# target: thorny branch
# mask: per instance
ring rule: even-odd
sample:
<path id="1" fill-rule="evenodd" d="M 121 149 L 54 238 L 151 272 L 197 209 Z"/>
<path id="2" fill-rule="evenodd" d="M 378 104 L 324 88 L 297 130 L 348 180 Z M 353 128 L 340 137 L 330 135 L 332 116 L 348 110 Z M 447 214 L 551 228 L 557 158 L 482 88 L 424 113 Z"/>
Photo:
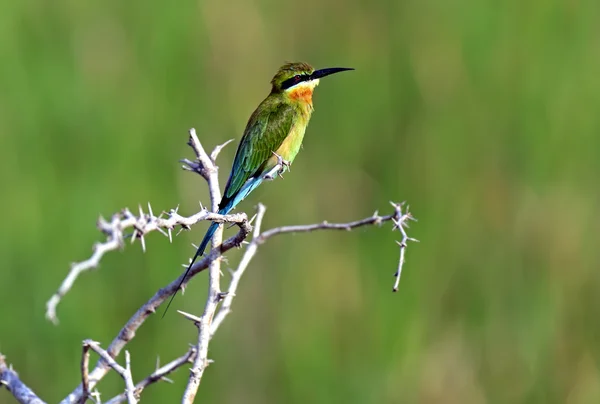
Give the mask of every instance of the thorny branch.
<path id="1" fill-rule="evenodd" d="M 142 247 L 145 251 L 145 236 L 153 231 L 157 231 L 166 236 L 172 241 L 172 231 L 179 226 L 183 229 L 190 229 L 192 225 L 205 220 L 237 224 L 243 232 L 240 242 L 251 229 L 244 213 L 225 215 L 210 212 L 203 208 L 197 213 L 188 217 L 181 216 L 178 212 L 178 207 L 167 212 L 162 212 L 159 216 L 154 215 L 150 204 L 148 204 L 148 213 L 144 213 L 140 205 L 139 216 L 134 215 L 128 208 L 114 215 L 109 222 L 101 217 L 97 223 L 98 229 L 106 235 L 106 241 L 94 244 L 93 253 L 89 259 L 73 264 L 69 273 L 53 296 L 47 302 L 46 317 L 54 323 L 58 323 L 56 308 L 66 293 L 70 290 L 81 273 L 97 268 L 105 253 L 124 248 L 125 239 L 131 239 L 132 244 L 137 238 L 141 240 Z M 125 234 L 126 230 L 132 230 L 131 234 Z"/>
<path id="2" fill-rule="evenodd" d="M 196 345 L 197 354 L 194 359 L 187 385 L 184 391 L 182 403 L 193 403 L 204 371 L 208 365 L 208 347 L 210 339 L 210 327 L 214 314 L 221 299 L 220 281 L 221 273 L 221 259 L 213 259 L 209 265 L 209 276 L 208 295 L 203 315 L 199 320 L 197 324 L 198 330 L 198 339 Z M 198 160 L 203 167 L 206 175 L 204 177 L 208 183 L 212 208 L 213 213 L 218 211 L 218 205 L 221 199 L 221 195 L 218 178 L 218 170 L 214 159 L 207 155 L 199 141 L 193 128 L 190 132 L 190 146 L 195 150 Z M 219 226 L 212 238 L 212 246 L 215 247 L 221 244 L 222 240 L 222 226 Z M 214 155 L 219 152 L 213 152 Z"/>
<path id="3" fill-rule="evenodd" d="M 0 354 L 0 387 L 6 387 L 12 394 L 19 403 L 26 404 L 45 404 L 32 390 L 21 381 L 17 373 L 13 370 L 11 365 L 7 366 L 4 355 Z"/>
<path id="4" fill-rule="evenodd" d="M 109 354 L 109 353 L 101 348 L 98 342 L 90 340 L 86 340 L 83 342 L 84 350 L 84 358 L 89 354 L 89 349 L 94 351 L 116 372 L 124 379 L 126 387 L 125 393 L 129 404 L 135 404 L 138 402 L 137 395 L 133 382 L 130 365 L 130 355 L 128 351 L 125 352 L 126 362 L 126 366 L 125 368 L 118 364 Z"/>
<path id="5" fill-rule="evenodd" d="M 257 238 L 259 236 L 263 218 L 266 210 L 265 205 L 259 204 L 257 209 L 257 213 L 253 233 L 253 241 L 249 244 L 244 253 L 236 270 L 230 271 L 231 277 L 230 283 L 222 304 L 211 325 L 210 332 L 211 339 L 226 317 L 231 311 L 232 302 L 236 294 L 237 288 L 242 276 L 256 252 L 258 247 Z"/>
<path id="6" fill-rule="evenodd" d="M 99 218 L 98 227 L 106 236 L 106 240 L 95 245 L 92 256 L 87 260 L 74 264 L 58 290 L 47 303 L 47 318 L 56 323 L 56 306 L 70 289 L 80 274 L 98 266 L 101 259 L 106 252 L 123 248 L 125 240 L 130 239 L 132 243 L 138 238 L 145 250 L 145 236 L 155 230 L 172 239 L 172 231 L 177 228 L 186 229 L 203 220 L 235 224 L 240 228 L 236 234 L 221 243 L 222 231 L 217 231 L 213 239 L 213 249 L 193 266 L 186 277 L 182 274 L 165 287 L 159 290 L 134 313 L 105 351 L 92 341 L 84 341 L 82 361 L 82 382 L 62 403 L 84 402 L 86 398 L 99 394 L 95 388 L 98 383 L 112 368 L 122 375 L 127 375 L 127 370 L 116 363 L 115 359 L 150 315 L 154 313 L 161 304 L 177 291 L 179 283 L 183 280 L 182 289 L 189 280 L 203 270 L 209 268 L 209 293 L 203 315 L 199 317 L 185 313 L 181 313 L 195 323 L 199 330 L 197 342 L 186 354 L 161 367 L 134 386 L 129 372 L 125 392 L 113 398 L 108 403 L 137 400 L 145 387 L 160 380 L 168 380 L 165 376 L 187 363 L 193 363 L 182 402 L 189 403 L 193 401 L 204 371 L 210 362 L 207 357 L 209 342 L 231 310 L 233 299 L 241 278 L 260 245 L 272 237 L 282 234 L 323 230 L 350 230 L 361 226 L 382 224 L 391 220 L 403 236 L 400 242 L 400 254 L 394 287 L 396 292 L 405 258 L 406 245 L 408 241 L 417 241 L 407 235 L 405 230 L 409 221 L 414 220 L 407 207 L 403 212 L 404 204 L 391 203 L 395 212 L 381 217 L 376 211 L 372 216 L 349 223 L 322 223 L 310 225 L 280 227 L 261 232 L 260 228 L 266 207 L 259 205 L 252 240 L 247 246 L 237 269 L 231 271 L 231 279 L 225 293 L 220 290 L 220 268 L 221 256 L 231 248 L 241 246 L 252 230 L 251 222 L 245 214 L 221 215 L 215 213 L 220 196 L 217 167 L 215 161 L 224 144 L 216 147 L 209 157 L 204 150 L 192 128 L 188 143 L 196 153 L 196 161 L 182 160 L 184 169 L 198 173 L 208 182 L 213 213 L 202 207 L 198 213 L 188 217 L 180 216 L 177 208 L 155 216 L 149 204 L 147 214 L 140 207 L 138 216 L 126 209 L 112 217 L 110 221 Z M 95 367 L 89 372 L 89 348 L 94 350 L 101 356 Z M 282 160 L 280 169 L 285 168 Z M 125 361 L 129 363 L 128 354 Z"/>
<path id="7" fill-rule="evenodd" d="M 162 366 L 157 362 L 156 370 L 144 379 L 139 382 L 135 385 L 135 391 L 138 395 L 148 386 L 159 381 L 166 381 L 172 383 L 172 381 L 166 377 L 168 375 L 184 365 L 188 363 L 192 363 L 195 357 L 196 353 L 195 347 L 191 347 L 184 355 Z M 115 404 L 123 402 L 127 399 L 126 392 L 114 397 L 104 404 Z"/>

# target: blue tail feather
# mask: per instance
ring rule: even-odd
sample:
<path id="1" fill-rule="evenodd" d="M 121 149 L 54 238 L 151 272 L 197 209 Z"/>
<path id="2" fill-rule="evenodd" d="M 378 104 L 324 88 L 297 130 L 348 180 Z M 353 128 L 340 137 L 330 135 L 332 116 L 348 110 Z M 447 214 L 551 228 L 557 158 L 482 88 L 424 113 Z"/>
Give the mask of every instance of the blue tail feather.
<path id="1" fill-rule="evenodd" d="M 263 177 L 253 178 L 247 181 L 233 198 L 229 199 L 224 197 L 221 203 L 225 202 L 225 206 L 221 207 L 218 212 L 219 214 L 224 215 L 229 213 L 233 209 L 247 196 L 263 182 Z M 175 292 L 172 296 L 163 314 L 163 318 L 172 302 L 177 292 L 181 287 L 193 265 L 198 257 L 203 255 L 206 248 L 211 240 L 219 225 L 219 223 L 213 222 L 209 227 L 192 260 L 188 267 Z"/>

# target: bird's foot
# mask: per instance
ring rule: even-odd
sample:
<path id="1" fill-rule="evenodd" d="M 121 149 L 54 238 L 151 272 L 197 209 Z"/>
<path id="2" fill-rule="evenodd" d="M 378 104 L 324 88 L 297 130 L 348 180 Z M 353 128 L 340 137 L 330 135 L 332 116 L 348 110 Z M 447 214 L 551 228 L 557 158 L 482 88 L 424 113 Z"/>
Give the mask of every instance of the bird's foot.
<path id="1" fill-rule="evenodd" d="M 291 166 L 291 162 L 282 158 L 278 153 L 272 152 L 275 157 L 276 155 L 277 159 L 277 164 L 275 174 L 276 174 L 281 178 L 283 178 L 283 174 L 285 170 L 290 171 Z"/>

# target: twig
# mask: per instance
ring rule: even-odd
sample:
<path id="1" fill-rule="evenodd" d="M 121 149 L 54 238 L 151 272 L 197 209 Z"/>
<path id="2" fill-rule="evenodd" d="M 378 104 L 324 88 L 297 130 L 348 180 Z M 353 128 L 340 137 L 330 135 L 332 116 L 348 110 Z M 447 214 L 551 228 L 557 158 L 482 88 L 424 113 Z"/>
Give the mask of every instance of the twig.
<path id="1" fill-rule="evenodd" d="M 106 252 L 120 247 L 122 243 L 112 247 L 113 239 L 124 240 L 123 229 L 134 228 L 133 238 L 142 236 L 153 230 L 167 230 L 169 238 L 172 229 L 178 225 L 186 229 L 202 220 L 236 224 L 240 228 L 236 234 L 220 244 L 219 248 L 214 248 L 205 256 L 194 264 L 188 274 L 182 274 L 165 287 L 158 290 L 128 321 L 113 340 L 106 351 L 110 357 L 115 358 L 127 344 L 134 338 L 137 331 L 151 314 L 155 313 L 157 308 L 163 303 L 181 287 L 185 287 L 188 281 L 200 272 L 209 267 L 210 262 L 217 260 L 223 254 L 232 248 L 240 246 L 251 231 L 252 227 L 245 214 L 221 215 L 209 212 L 202 207 L 200 212 L 190 217 L 183 217 L 178 214 L 176 209 L 170 211 L 167 218 L 155 217 L 151 214 L 138 217 L 127 215 L 123 219 L 119 216 L 105 226 L 101 226 L 101 230 L 108 235 L 106 244 L 110 245 Z M 56 294 L 48 301 L 47 318 L 56 318 L 55 309 L 62 296 L 71 288 L 74 281 L 80 272 L 96 266 L 104 253 L 80 264 L 77 272 L 71 271 Z M 93 390 L 95 386 L 108 372 L 111 368 L 105 360 L 99 360 L 95 367 L 88 375 L 89 386 L 88 391 Z M 206 171 L 198 162 L 184 161 L 188 170 L 217 179 L 216 170 Z M 79 386 L 63 400 L 61 404 L 78 402 L 84 394 L 83 384 Z M 205 152 L 198 146 L 199 142 L 192 128 L 189 142 L 197 156 L 206 156 Z M 213 151 L 212 155 L 215 156 L 219 153 Z M 210 159 L 203 157 L 205 163 Z"/>
<path id="2" fill-rule="evenodd" d="M 395 287 L 399 279 L 403 264 L 407 241 L 414 240 L 406 235 L 405 228 L 410 220 L 414 220 L 409 212 L 402 213 L 403 204 L 393 204 L 394 214 L 381 216 L 376 212 L 371 217 L 347 223 L 332 223 L 324 222 L 312 225 L 279 227 L 260 233 L 260 227 L 265 211 L 264 206 L 259 205 L 253 237 L 231 279 L 226 294 L 220 291 L 220 257 L 230 249 L 241 245 L 253 229 L 245 214 L 223 215 L 212 213 L 201 207 L 201 211 L 189 217 L 181 217 L 175 209 L 167 213 L 165 218 L 153 214 L 149 205 L 147 215 L 140 209 L 139 216 L 133 215 L 128 209 L 116 215 L 108 222 L 102 219 L 98 223 L 98 228 L 107 235 L 107 240 L 95 246 L 92 258 L 75 265 L 57 292 L 48 303 L 47 317 L 56 321 L 56 306 L 71 287 L 79 274 L 97 266 L 104 253 L 122 247 L 126 238 L 145 240 L 144 236 L 155 229 L 171 239 L 172 230 L 178 226 L 185 230 L 202 220 L 236 224 L 240 231 L 221 244 L 222 229 L 214 233 L 212 250 L 192 266 L 189 274 L 182 274 L 165 287 L 157 291 L 128 321 L 113 340 L 92 371 L 87 371 L 89 358 L 82 357 L 82 382 L 62 403 L 74 403 L 97 394 L 95 386 L 116 364 L 114 359 L 135 336 L 136 332 L 150 315 L 156 312 L 157 308 L 178 290 L 180 286 L 184 287 L 190 279 L 205 269 L 209 267 L 209 293 L 202 316 L 185 315 L 199 327 L 198 338 L 194 348 L 182 357 L 159 369 L 133 387 L 133 382 L 128 382 L 127 392 L 113 398 L 110 402 L 121 402 L 127 399 L 131 402 L 130 394 L 139 395 L 144 387 L 159 380 L 164 380 L 165 375 L 191 361 L 193 365 L 183 399 L 183 403 L 191 403 L 195 396 L 204 371 L 211 361 L 207 358 L 209 342 L 231 310 L 232 302 L 241 278 L 260 245 L 273 236 L 296 232 L 307 232 L 319 230 L 347 230 L 366 225 L 378 225 L 391 220 L 403 235 Z M 222 146 L 218 146 L 208 157 L 192 128 L 189 141 L 197 157 L 197 161 L 182 160 L 185 169 L 198 173 L 208 181 L 211 194 L 212 211 L 216 211 L 220 196 L 215 160 Z M 281 163 L 274 174 L 286 168 Z M 125 229 L 132 229 L 133 233 L 129 235 L 124 234 Z M 219 308 L 221 300 L 224 304 Z"/>
<path id="3" fill-rule="evenodd" d="M 84 343 L 82 346 L 82 358 L 81 362 L 82 384 L 82 395 L 79 403 L 84 404 L 90 393 L 89 388 L 89 361 L 90 353 L 89 355 L 90 346 Z"/>
<path id="4" fill-rule="evenodd" d="M 151 374 L 139 382 L 135 386 L 135 391 L 137 395 L 141 395 L 142 391 L 147 387 L 152 384 L 162 380 L 171 382 L 166 376 L 186 364 L 192 362 L 196 354 L 196 349 L 192 347 L 182 356 L 162 366 L 157 365 L 156 370 Z M 115 404 L 120 403 L 126 400 L 126 393 L 122 393 L 119 395 L 114 397 L 104 404 Z"/>
<path id="5" fill-rule="evenodd" d="M 220 281 L 221 271 L 220 267 L 221 263 L 221 259 L 214 259 L 209 264 L 209 276 L 208 295 L 203 314 L 199 322 L 195 322 L 198 328 L 198 338 L 196 346 L 197 354 L 194 359 L 187 385 L 183 394 L 182 403 L 193 403 L 204 371 L 208 365 L 208 347 L 210 340 L 210 327 L 215 312 L 221 299 Z M 218 178 L 218 170 L 212 159 L 206 154 L 199 141 L 193 128 L 190 132 L 190 143 L 196 151 L 199 162 L 205 167 L 205 178 L 208 182 L 211 202 L 213 212 L 218 211 L 218 205 L 221 199 L 221 195 Z M 219 226 L 211 239 L 213 248 L 221 244 L 222 238 L 222 226 Z M 219 151 L 213 152 L 213 154 L 217 155 Z"/>
<path id="6" fill-rule="evenodd" d="M 350 230 L 357 227 L 368 225 L 377 225 L 389 221 L 395 220 L 403 224 L 400 229 L 406 227 L 406 222 L 413 219 L 409 212 L 403 214 L 401 210 L 402 204 L 393 204 L 395 211 L 393 215 L 381 216 L 376 213 L 370 217 L 349 223 L 331 223 L 323 222 L 319 224 L 300 226 L 284 226 L 268 230 L 262 233 L 257 238 L 256 233 L 236 271 L 237 275 L 233 277 L 226 293 L 218 295 L 219 298 L 224 297 L 225 301 L 210 327 L 210 337 L 212 337 L 224 319 L 231 310 L 232 303 L 238 283 L 248 264 L 254 255 L 258 246 L 270 238 L 278 235 L 296 232 L 307 232 L 319 230 Z M 107 351 L 112 357 L 116 357 L 128 342 L 134 337 L 137 330 L 145 321 L 149 315 L 155 312 L 157 307 L 175 292 L 183 274 L 166 287 L 160 290 L 134 314 L 112 342 Z M 247 220 L 237 234 L 227 240 L 218 248 L 213 249 L 208 255 L 194 265 L 187 278 L 189 279 L 207 267 L 209 262 L 214 261 L 224 253 L 235 246 L 239 246 L 251 231 Z M 100 361 L 89 375 L 91 390 L 110 368 L 104 362 Z M 64 400 L 63 404 L 75 402 L 82 396 L 82 387 L 80 386 Z M 256 227 L 260 228 L 261 221 L 264 214 L 259 207 L 256 223 Z M 201 319 L 196 317 L 195 322 Z M 205 367 L 207 362 L 204 358 Z"/>
<path id="7" fill-rule="evenodd" d="M 58 320 L 56 313 L 56 308 L 65 294 L 69 291 L 80 274 L 97 267 L 100 261 L 106 252 L 122 248 L 125 237 L 124 231 L 128 229 L 135 229 L 130 237 L 132 241 L 138 238 L 142 239 L 147 234 L 153 231 L 161 231 L 171 239 L 170 234 L 175 227 L 180 226 L 184 229 L 189 229 L 192 225 L 205 220 L 236 224 L 241 227 L 248 226 L 246 214 L 241 213 L 226 215 L 220 215 L 203 209 L 199 212 L 188 217 L 180 216 L 177 208 L 165 213 L 166 218 L 158 217 L 150 213 L 146 214 L 142 212 L 137 216 L 127 209 L 113 216 L 110 222 L 100 217 L 97 225 L 100 231 L 106 234 L 108 239 L 104 242 L 95 244 L 92 256 L 87 260 L 73 264 L 69 273 L 53 296 L 47 302 L 46 317 L 56 324 Z"/>
<path id="8" fill-rule="evenodd" d="M 231 279 L 222 305 L 216 315 L 210 329 L 210 337 L 212 338 L 226 317 L 231 311 L 231 305 L 236 294 L 237 288 L 242 277 L 250 262 L 256 253 L 258 246 L 257 242 L 254 241 L 259 237 L 262 221 L 267 207 L 259 203 L 253 233 L 253 241 L 248 245 L 236 270 L 231 272 Z"/>
<path id="9" fill-rule="evenodd" d="M 107 349 L 107 351 L 112 358 L 116 357 L 126 345 L 134 338 L 137 331 L 151 314 L 155 313 L 157 308 L 169 298 L 172 294 L 176 292 L 178 286 L 182 280 L 184 275 L 182 274 L 165 287 L 160 289 L 145 303 L 138 310 L 128 321 L 113 340 Z M 219 248 L 211 250 L 211 252 L 201 260 L 195 263 L 183 283 L 184 286 L 193 277 L 208 267 L 209 262 L 213 261 L 232 248 L 239 246 L 251 231 L 250 225 L 245 220 L 237 234 L 226 240 Z M 107 374 L 110 369 L 104 361 L 99 361 L 96 366 L 89 374 L 90 389 L 93 389 L 96 384 Z M 60 403 L 65 404 L 76 402 L 79 400 L 83 392 L 81 384 Z"/>
<path id="10" fill-rule="evenodd" d="M 402 270 L 405 260 L 405 253 L 407 246 L 408 241 L 418 242 L 418 240 L 413 238 L 409 238 L 405 230 L 408 226 L 408 222 L 411 220 L 417 220 L 412 217 L 411 212 L 408 212 L 408 206 L 406 213 L 402 214 L 402 210 L 404 203 L 400 204 L 391 203 L 396 210 L 396 216 L 399 216 L 399 218 L 393 218 L 394 228 L 399 230 L 403 237 L 401 241 L 397 241 L 397 243 L 400 247 L 400 255 L 397 270 L 394 275 L 396 278 L 393 288 L 393 292 L 397 292 L 401 276 Z"/>
<path id="11" fill-rule="evenodd" d="M 355 228 L 368 225 L 380 225 L 391 220 L 394 224 L 394 229 L 399 229 L 403 236 L 402 242 L 398 242 L 401 246 L 401 254 L 396 275 L 396 280 L 394 286 L 394 291 L 398 291 L 398 285 L 403 264 L 407 241 L 413 241 L 418 242 L 418 240 L 408 237 L 405 230 L 410 220 L 415 221 L 410 212 L 402 213 L 404 203 L 399 203 L 390 202 L 394 209 L 394 213 L 386 216 L 380 216 L 377 211 L 370 217 L 364 219 L 346 223 L 329 223 L 325 221 L 318 224 L 289 226 L 284 226 L 271 229 L 264 232 L 260 233 L 261 224 L 266 209 L 264 205 L 259 204 L 253 234 L 253 239 L 249 244 L 236 270 L 231 272 L 232 277 L 222 305 L 213 322 L 211 329 L 211 338 L 215 333 L 225 318 L 231 311 L 231 306 L 240 280 L 250 262 L 256 253 L 258 246 L 270 238 L 282 234 L 304 232 L 310 232 L 320 230 L 344 230 L 349 231 Z"/>
<path id="12" fill-rule="evenodd" d="M 128 351 L 125 352 L 126 362 L 126 366 L 125 368 L 118 364 L 109 353 L 100 347 L 99 343 L 88 339 L 83 342 L 83 345 L 88 347 L 93 350 L 114 370 L 122 377 L 125 383 L 125 390 L 127 398 L 129 404 L 136 404 L 138 401 L 135 395 L 135 387 L 133 383 L 130 365 L 130 356 Z"/>
<path id="13" fill-rule="evenodd" d="M 4 386 L 9 390 L 17 401 L 22 404 L 45 404 L 32 390 L 21 381 L 17 373 L 12 368 L 12 366 L 7 366 L 4 355 L 0 354 L 0 387 Z"/>

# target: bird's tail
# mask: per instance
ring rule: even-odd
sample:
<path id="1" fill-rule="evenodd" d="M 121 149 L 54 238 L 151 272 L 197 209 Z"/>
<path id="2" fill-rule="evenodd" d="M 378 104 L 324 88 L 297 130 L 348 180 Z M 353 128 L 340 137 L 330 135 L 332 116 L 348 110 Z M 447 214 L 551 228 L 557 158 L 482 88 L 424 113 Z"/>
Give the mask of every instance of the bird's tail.
<path id="1" fill-rule="evenodd" d="M 233 198 L 228 198 L 224 197 L 221 202 L 221 205 L 218 213 L 222 215 L 226 215 L 232 210 L 247 196 L 257 187 L 262 183 L 262 178 L 255 178 L 247 182 Z M 191 266 L 199 256 L 203 255 L 205 250 L 212 238 L 218 227 L 218 223 L 213 222 L 208 229 L 190 265 Z"/>
<path id="2" fill-rule="evenodd" d="M 227 214 L 245 198 L 249 194 L 262 183 L 263 179 L 260 177 L 248 181 L 233 198 L 229 199 L 224 197 L 221 203 L 225 203 L 225 205 L 219 209 L 218 213 L 222 215 Z M 188 267 L 175 292 L 172 296 L 163 314 L 163 318 L 170 306 L 178 290 L 186 279 L 188 274 L 198 257 L 202 256 L 208 244 L 211 240 L 219 225 L 219 223 L 213 222 L 209 227 L 192 260 Z"/>

